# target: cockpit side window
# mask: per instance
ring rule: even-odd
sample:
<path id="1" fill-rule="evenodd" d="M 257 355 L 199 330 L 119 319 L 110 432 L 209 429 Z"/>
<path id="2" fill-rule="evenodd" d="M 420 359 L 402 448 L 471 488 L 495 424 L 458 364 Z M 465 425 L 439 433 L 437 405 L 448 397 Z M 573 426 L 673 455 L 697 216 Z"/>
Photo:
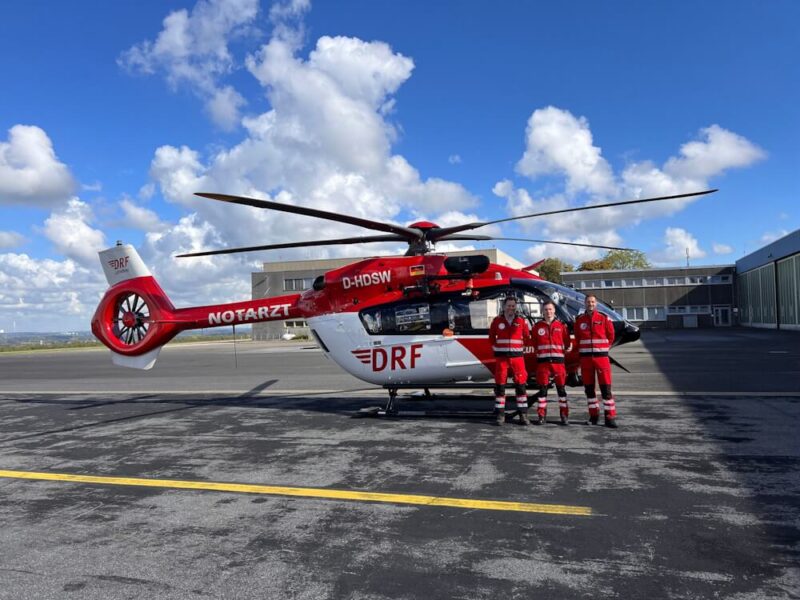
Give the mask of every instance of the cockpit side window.
<path id="1" fill-rule="evenodd" d="M 511 282 L 516 286 L 533 290 L 545 295 L 555 303 L 559 317 L 571 323 L 585 308 L 585 295 L 573 289 L 543 280 L 516 279 Z M 625 321 L 622 316 L 598 298 L 600 310 L 608 315 L 614 321 Z"/>

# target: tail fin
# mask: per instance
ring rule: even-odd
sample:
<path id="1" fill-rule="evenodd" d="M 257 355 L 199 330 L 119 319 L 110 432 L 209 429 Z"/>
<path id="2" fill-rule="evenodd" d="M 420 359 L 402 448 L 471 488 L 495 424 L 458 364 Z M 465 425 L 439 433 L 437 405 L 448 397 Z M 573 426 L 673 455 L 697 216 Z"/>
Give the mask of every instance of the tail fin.
<path id="1" fill-rule="evenodd" d="M 117 241 L 117 245 L 99 253 L 100 260 L 107 280 L 111 287 L 125 280 L 151 275 L 149 270 L 141 259 L 134 247 L 128 244 L 123 244 Z"/>
<path id="2" fill-rule="evenodd" d="M 173 317 L 174 308 L 132 245 L 118 243 L 113 247 L 99 253 L 102 266 L 110 287 L 101 301 L 92 320 L 92 330 L 95 336 L 111 350 L 113 362 L 117 365 L 140 369 L 150 369 L 155 363 L 162 346 L 180 331 Z"/>

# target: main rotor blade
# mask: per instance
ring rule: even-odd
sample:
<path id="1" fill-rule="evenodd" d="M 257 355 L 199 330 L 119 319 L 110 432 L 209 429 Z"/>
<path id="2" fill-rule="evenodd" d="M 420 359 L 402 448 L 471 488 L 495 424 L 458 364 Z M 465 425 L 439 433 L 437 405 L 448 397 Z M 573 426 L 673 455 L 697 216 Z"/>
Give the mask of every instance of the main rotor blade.
<path id="1" fill-rule="evenodd" d="M 557 244 L 584 247 L 604 249 L 628 251 L 637 251 L 636 249 L 601 245 L 579 243 L 562 241 L 521 238 L 497 237 L 484 235 L 468 234 L 451 234 L 437 240 L 437 241 L 463 240 L 486 241 L 496 240 L 507 241 L 517 241 L 552 244 Z"/>
<path id="2" fill-rule="evenodd" d="M 603 245 L 569 242 L 565 241 L 543 240 L 520 238 L 491 237 L 492 240 L 517 241 L 551 244 L 556 244 L 582 247 L 626 251 L 636 251 L 636 249 Z M 450 239 L 449 237 L 445 239 Z"/>
<path id="3" fill-rule="evenodd" d="M 354 225 L 378 231 L 397 234 L 408 240 L 419 240 L 422 236 L 421 231 L 388 223 L 380 222 L 306 207 L 294 206 L 276 202 L 232 195 L 213 193 L 195 193 L 195 195 L 219 201 L 303 215 Z"/>
<path id="4" fill-rule="evenodd" d="M 474 229 L 493 224 L 536 217 L 546 216 L 571 212 L 575 212 L 603 208 L 669 200 L 709 194 L 718 191 L 718 189 L 711 189 L 704 191 L 657 197 L 602 204 L 593 205 L 548 211 L 484 222 L 478 222 L 433 230 L 429 233 L 428 238 L 433 242 L 452 233 Z"/>
<path id="5" fill-rule="evenodd" d="M 231 248 L 225 249 L 188 253 L 176 255 L 176 257 L 191 257 L 217 255 L 290 248 L 344 244 L 354 244 L 374 242 L 407 242 L 407 239 L 399 235 L 378 235 L 376 236 L 370 236 L 336 239 L 286 243 L 256 246 Z"/>

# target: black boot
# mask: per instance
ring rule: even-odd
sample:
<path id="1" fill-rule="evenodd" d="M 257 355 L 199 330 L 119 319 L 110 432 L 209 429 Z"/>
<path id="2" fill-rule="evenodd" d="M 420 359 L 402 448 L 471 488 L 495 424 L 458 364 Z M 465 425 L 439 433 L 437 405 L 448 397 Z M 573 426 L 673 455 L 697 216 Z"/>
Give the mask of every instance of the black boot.
<path id="1" fill-rule="evenodd" d="M 589 419 L 586 424 L 593 425 L 597 425 L 599 421 L 599 415 L 590 415 Z"/>
<path id="2" fill-rule="evenodd" d="M 561 414 L 560 418 L 560 422 L 562 426 L 568 426 L 569 424 L 569 420 L 567 415 Z"/>
<path id="3" fill-rule="evenodd" d="M 503 426 L 505 423 L 505 410 L 503 409 L 498 409 L 496 412 L 496 418 L 495 425 L 498 426 Z"/>
<path id="4" fill-rule="evenodd" d="M 607 417 L 606 417 L 604 421 L 605 426 L 609 428 L 614 428 L 614 429 L 618 428 L 618 426 L 615 418 Z"/>
<path id="5" fill-rule="evenodd" d="M 520 418 L 520 424 L 524 426 L 528 426 L 530 425 L 530 421 L 528 415 L 528 410 L 529 409 L 525 408 L 519 410 Z"/>

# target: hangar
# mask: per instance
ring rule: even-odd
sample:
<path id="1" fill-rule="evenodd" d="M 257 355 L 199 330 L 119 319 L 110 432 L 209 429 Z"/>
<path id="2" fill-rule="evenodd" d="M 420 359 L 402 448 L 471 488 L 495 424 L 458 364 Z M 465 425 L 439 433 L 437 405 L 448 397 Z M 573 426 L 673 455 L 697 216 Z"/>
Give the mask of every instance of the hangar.
<path id="1" fill-rule="evenodd" d="M 800 229 L 775 241 L 736 261 L 737 284 L 739 300 L 739 320 L 742 325 L 756 327 L 800 330 Z"/>

